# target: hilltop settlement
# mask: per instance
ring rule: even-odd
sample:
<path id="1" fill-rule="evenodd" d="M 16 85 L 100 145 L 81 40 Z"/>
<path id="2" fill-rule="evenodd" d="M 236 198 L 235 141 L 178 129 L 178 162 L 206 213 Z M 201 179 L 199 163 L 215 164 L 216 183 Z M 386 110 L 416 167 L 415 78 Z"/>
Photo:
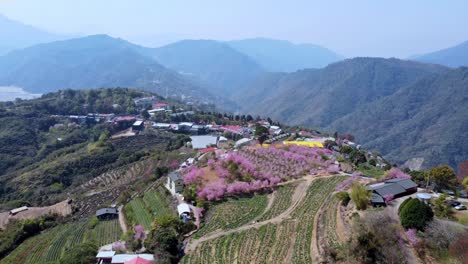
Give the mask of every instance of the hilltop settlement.
<path id="1" fill-rule="evenodd" d="M 2 167 L 2 194 L 0 220 L 0 263 L 96 263 L 100 264 L 199 263 L 433 263 L 441 262 L 466 263 L 468 238 L 467 181 L 446 165 L 420 172 L 396 166 L 376 152 L 363 149 L 351 134 L 319 131 L 302 127 L 290 127 L 265 117 L 218 112 L 209 105 L 186 104 L 145 92 L 122 88 L 87 91 L 62 91 L 27 101 L 20 100 L 0 105 L 1 118 L 22 129 L 36 129 L 40 136 L 31 144 L 24 138 L 9 140 L 10 144 L 20 144 L 29 157 L 28 164 L 17 165 L 13 162 Z M 29 122 L 22 123 L 15 118 L 26 117 L 38 107 L 45 108 Z M 17 161 L 12 153 L 7 159 Z M 69 103 L 59 104 L 59 99 Z"/>

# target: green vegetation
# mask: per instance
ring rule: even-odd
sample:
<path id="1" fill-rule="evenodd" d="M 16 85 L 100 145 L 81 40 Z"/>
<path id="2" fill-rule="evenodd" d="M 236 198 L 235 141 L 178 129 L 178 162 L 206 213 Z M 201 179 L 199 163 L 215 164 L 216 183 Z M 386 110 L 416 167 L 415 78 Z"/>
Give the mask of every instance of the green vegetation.
<path id="1" fill-rule="evenodd" d="M 52 227 L 57 224 L 57 218 L 51 215 L 38 218 L 33 220 L 11 221 L 4 229 L 0 229 L 0 259 L 5 256 L 12 250 L 19 246 L 23 241 L 38 234 L 42 231 Z"/>
<path id="2" fill-rule="evenodd" d="M 171 216 L 175 215 L 174 211 L 169 207 L 171 197 L 167 196 L 165 189 L 159 187 L 154 190 L 150 190 L 144 193 L 143 198 L 137 197 L 133 199 L 124 207 L 124 211 L 126 218 L 127 223 L 129 226 L 142 225 L 145 227 L 145 230 L 150 230 L 154 219 L 158 217 Z"/>
<path id="3" fill-rule="evenodd" d="M 296 184 L 290 184 L 283 186 L 279 186 L 277 190 L 276 191 L 273 202 L 271 208 L 262 215 L 258 220 L 258 221 L 262 221 L 266 220 L 271 219 L 279 215 L 287 209 L 291 204 L 292 200 L 292 196 L 296 188 Z"/>
<path id="4" fill-rule="evenodd" d="M 71 248 L 71 250 L 67 252 L 67 254 L 62 257 L 59 262 L 61 264 L 74 264 L 93 263 L 96 259 L 96 255 L 98 251 L 98 247 L 95 244 L 87 242 L 79 245 L 75 247 Z"/>
<path id="5" fill-rule="evenodd" d="M 277 224 L 265 224 L 258 228 L 252 228 L 243 232 L 234 233 L 201 243 L 191 254 L 187 255 L 183 258 L 181 263 L 281 263 L 285 262 L 288 256 L 288 252 L 291 248 L 293 253 L 290 263 L 312 263 L 311 254 L 312 232 L 314 225 L 314 218 L 322 205 L 330 196 L 337 183 L 343 180 L 343 177 L 334 177 L 326 179 L 318 179 L 313 182 L 309 188 L 304 198 L 297 206 L 288 218 Z M 209 226 L 217 225 L 212 221 L 216 221 L 220 218 L 211 218 L 207 224 Z M 275 207 L 274 203 L 281 203 L 280 200 L 275 199 L 272 208 Z M 336 212 L 336 207 L 333 207 L 332 211 Z M 287 208 L 283 204 L 281 208 Z M 222 203 L 215 206 L 222 206 Z M 331 224 L 334 219 L 330 219 Z"/>
<path id="6" fill-rule="evenodd" d="M 428 222 L 432 221 L 434 215 L 431 208 L 423 202 L 416 199 L 408 199 L 406 203 L 402 204 L 399 209 L 400 220 L 403 227 L 407 229 L 414 228 L 422 231 L 426 226 Z"/>
<path id="7" fill-rule="evenodd" d="M 206 223 L 194 235 L 195 239 L 204 235 L 219 229 L 225 230 L 235 228 L 252 221 L 256 218 L 260 216 L 265 209 L 267 204 L 267 195 L 255 195 L 255 196 L 246 198 L 230 199 L 228 201 L 219 203 L 210 208 L 209 212 L 205 219 Z"/>
<path id="8" fill-rule="evenodd" d="M 433 168 L 427 172 L 427 176 L 431 182 L 432 182 L 436 185 L 436 189 L 438 190 L 449 189 L 449 190 L 453 188 L 456 182 L 455 173 L 453 169 L 446 165 L 442 166 L 441 166 Z"/>
<path id="9" fill-rule="evenodd" d="M 350 196 L 348 192 L 342 191 L 343 192 L 339 192 L 334 195 L 341 201 L 341 205 L 346 206 L 349 202 L 351 200 Z"/>
<path id="10" fill-rule="evenodd" d="M 48 229 L 26 240 L 13 250 L 10 254 L 0 261 L 0 263 L 58 263 L 59 259 L 61 263 L 67 263 L 61 258 L 69 255 L 70 250 L 80 252 L 82 249 L 80 245 L 90 243 L 96 246 L 102 246 L 117 241 L 121 238 L 122 234 L 121 228 L 117 219 L 105 221 L 94 222 L 93 217 L 91 220 L 85 221 L 75 222 L 59 225 L 53 228 Z"/>
<path id="11" fill-rule="evenodd" d="M 382 178 L 384 176 L 385 172 L 386 171 L 382 169 L 372 165 L 369 163 L 362 163 L 364 164 L 359 164 L 357 170 L 361 172 L 364 176 L 372 177 L 378 179 Z"/>
<path id="12" fill-rule="evenodd" d="M 351 193 L 350 196 L 351 200 L 355 203 L 358 210 L 366 210 L 370 200 L 371 194 L 372 193 L 367 190 L 366 191 L 366 187 L 356 182 L 357 183 L 354 183 L 351 189 Z"/>

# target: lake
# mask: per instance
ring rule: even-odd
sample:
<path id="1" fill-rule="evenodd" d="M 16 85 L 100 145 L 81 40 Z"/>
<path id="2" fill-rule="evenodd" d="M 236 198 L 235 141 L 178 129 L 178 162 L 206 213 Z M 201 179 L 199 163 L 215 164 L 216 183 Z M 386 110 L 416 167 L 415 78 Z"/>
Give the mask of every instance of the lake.
<path id="1" fill-rule="evenodd" d="M 36 94 L 30 93 L 26 91 L 19 87 L 9 86 L 0 86 L 0 101 L 13 101 L 17 98 L 26 99 L 30 99 L 37 98 L 41 96 L 41 94 Z"/>

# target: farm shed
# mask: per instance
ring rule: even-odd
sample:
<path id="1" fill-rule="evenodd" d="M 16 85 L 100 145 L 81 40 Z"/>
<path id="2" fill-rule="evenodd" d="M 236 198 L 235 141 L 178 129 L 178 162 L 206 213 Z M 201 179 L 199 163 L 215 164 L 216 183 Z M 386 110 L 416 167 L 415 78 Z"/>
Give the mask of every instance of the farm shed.
<path id="1" fill-rule="evenodd" d="M 238 148 L 249 144 L 255 140 L 247 138 L 243 138 L 235 142 L 235 148 Z"/>
<path id="2" fill-rule="evenodd" d="M 190 219 L 190 208 L 188 204 L 184 203 L 180 204 L 179 204 L 177 208 L 179 216 L 182 219 L 184 223 L 189 219 Z"/>
<path id="3" fill-rule="evenodd" d="M 9 212 L 11 216 L 12 215 L 16 215 L 18 213 L 28 210 L 28 207 L 26 206 L 22 206 L 24 207 L 18 207 L 20 208 L 13 209 Z"/>
<path id="4" fill-rule="evenodd" d="M 374 200 L 376 204 L 379 200 L 377 196 L 380 196 L 384 201 L 386 196 L 390 196 L 396 198 L 402 197 L 417 192 L 417 184 L 412 181 L 413 180 L 407 179 L 402 179 L 398 178 L 396 179 L 391 179 L 381 183 L 368 186 L 367 189 L 373 192 L 373 196 L 372 197 L 371 202 L 374 206 Z"/>
<path id="5" fill-rule="evenodd" d="M 201 149 L 209 147 L 213 145 L 217 145 L 218 139 L 218 137 L 209 135 L 204 135 L 202 136 L 192 136 L 190 137 L 191 139 L 192 148 L 195 149 Z"/>
<path id="6" fill-rule="evenodd" d="M 116 252 L 114 251 L 100 251 L 96 256 L 96 261 L 98 264 L 102 264 L 111 263 L 112 259 Z"/>
<path id="7" fill-rule="evenodd" d="M 144 121 L 142 120 L 138 120 L 134 122 L 132 126 L 132 130 L 135 131 L 142 131 L 144 128 Z"/>
<path id="8" fill-rule="evenodd" d="M 183 177 L 179 171 L 174 171 L 169 174 L 167 178 L 167 183 L 166 181 L 165 187 L 170 191 L 172 195 L 174 195 L 183 191 Z"/>
<path id="9" fill-rule="evenodd" d="M 118 210 L 115 208 L 102 208 L 96 211 L 96 216 L 98 219 L 103 220 L 113 219 L 118 217 Z"/>
<path id="10" fill-rule="evenodd" d="M 373 206 L 375 207 L 380 206 L 385 206 L 386 204 L 382 196 L 379 195 L 375 193 L 372 193 L 371 200 L 372 207 Z"/>

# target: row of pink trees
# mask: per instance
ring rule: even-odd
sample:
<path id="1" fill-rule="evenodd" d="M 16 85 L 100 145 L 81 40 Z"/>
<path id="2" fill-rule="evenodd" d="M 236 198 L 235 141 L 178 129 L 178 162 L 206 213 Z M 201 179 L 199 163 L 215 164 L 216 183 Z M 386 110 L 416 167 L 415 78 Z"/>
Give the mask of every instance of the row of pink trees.
<path id="1" fill-rule="evenodd" d="M 247 148 L 238 152 L 231 152 L 223 159 L 212 159 L 208 160 L 207 164 L 210 168 L 215 170 L 220 179 L 217 182 L 203 183 L 203 172 L 195 166 L 190 167 L 184 171 L 184 183 L 188 185 L 193 183 L 197 185 L 197 193 L 198 197 L 209 200 L 217 200 L 222 198 L 226 194 L 234 194 L 250 192 L 265 188 L 274 186 L 284 180 L 292 178 L 298 178 L 314 171 L 319 172 L 336 173 L 340 170 L 332 156 L 332 152 L 326 149 L 316 148 L 312 148 L 301 146 L 289 146 L 284 148 L 277 148 L 273 147 L 263 148 Z"/>

